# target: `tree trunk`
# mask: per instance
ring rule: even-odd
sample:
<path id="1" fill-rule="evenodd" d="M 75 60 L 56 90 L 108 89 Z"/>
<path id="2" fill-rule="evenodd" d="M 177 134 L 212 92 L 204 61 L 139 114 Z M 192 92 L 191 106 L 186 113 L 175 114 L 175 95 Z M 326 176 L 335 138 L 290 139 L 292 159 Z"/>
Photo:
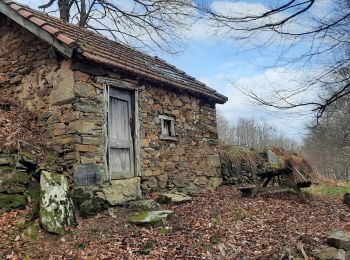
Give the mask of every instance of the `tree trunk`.
<path id="1" fill-rule="evenodd" d="M 65 22 L 69 22 L 70 16 L 70 0 L 59 0 L 58 3 L 59 10 L 60 14 L 60 18 Z"/>

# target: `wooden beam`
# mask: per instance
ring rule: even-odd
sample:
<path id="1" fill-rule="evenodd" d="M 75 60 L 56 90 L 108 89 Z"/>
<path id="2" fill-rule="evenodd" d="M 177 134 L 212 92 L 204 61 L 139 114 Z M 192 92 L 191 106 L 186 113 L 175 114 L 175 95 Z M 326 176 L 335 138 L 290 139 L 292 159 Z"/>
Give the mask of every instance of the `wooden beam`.
<path id="1" fill-rule="evenodd" d="M 19 14 L 14 10 L 8 6 L 5 2 L 1 1 L 0 2 L 0 12 L 2 13 L 9 18 L 35 35 L 44 41 L 53 46 L 61 53 L 66 57 L 71 58 L 73 53 L 74 48 L 67 45 L 63 44 L 53 36 L 49 33 L 43 29 L 32 22 L 26 19 Z"/>
<path id="2" fill-rule="evenodd" d="M 140 129 L 139 110 L 139 90 L 135 90 L 134 95 L 134 99 L 135 127 L 135 158 L 136 172 L 136 176 L 141 176 L 142 172 L 141 171 L 141 154 L 140 135 Z"/>
<path id="3" fill-rule="evenodd" d="M 118 79 L 111 78 L 105 77 L 97 77 L 96 80 L 97 83 L 108 84 L 108 85 L 123 89 L 128 90 L 134 91 L 137 90 L 144 90 L 145 88 L 144 86 L 140 86 Z"/>

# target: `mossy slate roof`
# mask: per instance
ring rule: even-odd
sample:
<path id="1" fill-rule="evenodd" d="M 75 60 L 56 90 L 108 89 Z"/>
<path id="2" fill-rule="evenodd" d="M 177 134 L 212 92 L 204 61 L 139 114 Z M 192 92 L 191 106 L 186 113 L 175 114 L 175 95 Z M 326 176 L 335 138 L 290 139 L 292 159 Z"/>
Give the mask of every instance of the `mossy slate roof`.
<path id="1" fill-rule="evenodd" d="M 86 59 L 101 64 L 116 68 L 142 78 L 160 83 L 164 85 L 180 89 L 202 95 L 216 102 L 222 104 L 226 102 L 227 98 L 199 81 L 161 59 L 157 57 L 153 57 L 144 53 L 112 40 L 88 30 L 69 23 L 65 23 L 60 19 L 48 15 L 44 13 L 30 8 L 12 1 L 0 0 L 19 15 L 23 19 L 44 30 L 61 43 L 79 52 Z M 24 22 L 22 26 L 26 27 Z"/>

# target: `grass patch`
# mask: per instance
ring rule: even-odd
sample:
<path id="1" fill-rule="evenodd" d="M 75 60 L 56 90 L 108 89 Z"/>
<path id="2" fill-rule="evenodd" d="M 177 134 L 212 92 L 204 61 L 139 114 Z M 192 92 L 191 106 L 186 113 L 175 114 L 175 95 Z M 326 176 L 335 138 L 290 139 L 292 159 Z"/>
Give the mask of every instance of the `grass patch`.
<path id="1" fill-rule="evenodd" d="M 348 183 L 340 183 L 338 184 L 326 184 L 314 185 L 308 188 L 304 188 L 303 191 L 307 193 L 321 195 L 342 195 L 346 193 L 350 193 L 350 184 Z"/>

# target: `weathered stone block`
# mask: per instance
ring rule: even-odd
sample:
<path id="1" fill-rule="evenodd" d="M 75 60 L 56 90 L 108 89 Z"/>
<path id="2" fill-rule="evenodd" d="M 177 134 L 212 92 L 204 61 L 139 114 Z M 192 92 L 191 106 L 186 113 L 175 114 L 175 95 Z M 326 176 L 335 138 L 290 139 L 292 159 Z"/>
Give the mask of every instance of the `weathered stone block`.
<path id="1" fill-rule="evenodd" d="M 69 128 L 73 131 L 77 133 L 84 134 L 94 134 L 97 128 L 94 121 L 86 121 L 81 119 L 81 120 L 74 121 L 70 123 L 69 124 Z"/>
<path id="2" fill-rule="evenodd" d="M 178 204 L 192 201 L 192 198 L 186 194 L 178 192 L 174 192 L 172 193 L 161 193 L 157 199 L 157 201 L 167 201 L 168 199 L 169 203 L 171 203 Z"/>
<path id="3" fill-rule="evenodd" d="M 164 222 L 168 217 L 169 216 L 173 214 L 174 212 L 170 210 L 164 210 L 160 211 L 145 211 L 137 213 L 129 218 L 129 221 L 134 224 L 139 225 L 148 225 L 155 226 L 159 224 Z"/>
<path id="4" fill-rule="evenodd" d="M 164 174 L 162 175 L 157 176 L 158 184 L 161 189 L 165 189 L 167 187 L 168 179 L 169 178 L 168 175 Z"/>
<path id="5" fill-rule="evenodd" d="M 80 160 L 81 164 L 94 164 L 96 163 L 96 159 L 91 157 L 80 156 Z"/>
<path id="6" fill-rule="evenodd" d="M 327 242 L 329 245 L 339 249 L 343 249 L 347 251 L 350 251 L 350 233 L 345 232 L 341 231 L 333 231 L 327 238 Z"/>
<path id="7" fill-rule="evenodd" d="M 313 254 L 317 260 L 347 260 L 345 251 L 341 249 L 340 250 L 336 248 L 330 247 L 327 248 L 319 250 L 316 250 Z"/>
<path id="8" fill-rule="evenodd" d="M 183 188 L 187 186 L 188 184 L 188 179 L 184 176 L 178 175 L 180 176 L 176 176 L 173 181 L 174 185 L 179 188 Z"/>
<path id="9" fill-rule="evenodd" d="M 216 168 L 217 168 L 221 167 L 221 163 L 220 158 L 218 154 L 214 154 L 216 155 L 212 155 L 209 157 L 210 163 L 210 165 Z"/>
<path id="10" fill-rule="evenodd" d="M 212 188 L 216 188 L 220 186 L 222 184 L 223 180 L 222 178 L 210 178 L 209 183 L 208 181 L 208 186 Z"/>
<path id="11" fill-rule="evenodd" d="M 69 196 L 68 181 L 64 175 L 57 174 L 43 171 L 41 174 L 40 183 L 41 191 L 40 210 L 39 214 L 42 227 L 47 231 L 51 233 L 58 234 L 65 234 L 65 227 L 74 225 L 76 222 L 74 213 L 73 204 Z"/>
<path id="12" fill-rule="evenodd" d="M 73 72 L 70 68 L 71 61 L 67 60 L 62 63 L 61 67 L 57 72 L 55 76 L 52 85 L 53 83 L 53 89 L 50 96 L 50 101 L 51 105 L 55 105 L 64 104 L 71 102 L 75 97 L 73 89 L 74 87 L 74 81 Z"/>
<path id="13" fill-rule="evenodd" d="M 141 193 L 140 184 L 140 180 L 139 176 L 134 178 L 121 180 L 112 180 L 110 186 L 102 188 L 103 195 L 106 200 L 112 205 L 121 205 L 129 201 L 140 199 L 142 197 Z"/>
<path id="14" fill-rule="evenodd" d="M 9 210 L 21 208 L 24 208 L 26 204 L 26 200 L 24 196 L 23 195 L 15 194 L 13 195 L 0 195 L 0 209 L 7 211 Z"/>
<path id="15" fill-rule="evenodd" d="M 96 92 L 93 86 L 89 84 L 81 82 L 77 81 L 79 82 L 75 82 L 74 87 L 74 92 L 76 96 L 78 96 L 88 98 L 95 98 L 96 96 Z"/>
<path id="16" fill-rule="evenodd" d="M 86 136 L 82 136 L 82 144 L 95 145 L 99 145 L 103 144 L 103 140 L 102 137 L 96 137 Z"/>
<path id="17" fill-rule="evenodd" d="M 101 174 L 100 167 L 96 164 L 89 164 L 81 165 L 83 164 L 78 164 L 73 166 L 73 175 L 75 183 L 78 185 L 84 186 L 93 185 L 100 183 L 101 179 Z"/>
<path id="18" fill-rule="evenodd" d="M 98 147 L 96 146 L 90 145 L 76 144 L 75 147 L 76 151 L 87 152 L 89 152 L 94 153 L 98 151 Z"/>

